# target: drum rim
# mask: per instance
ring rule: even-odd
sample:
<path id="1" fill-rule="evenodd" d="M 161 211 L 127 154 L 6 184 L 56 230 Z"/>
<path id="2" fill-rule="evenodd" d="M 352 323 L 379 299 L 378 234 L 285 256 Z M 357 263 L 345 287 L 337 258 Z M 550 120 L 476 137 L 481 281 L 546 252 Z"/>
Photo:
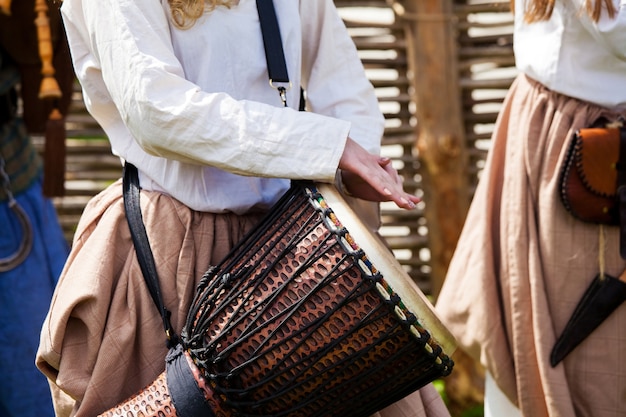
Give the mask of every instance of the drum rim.
<path id="1" fill-rule="evenodd" d="M 400 296 L 404 304 L 416 317 L 421 326 L 429 332 L 435 343 L 441 347 L 444 354 L 450 356 L 457 349 L 457 343 L 453 335 L 445 326 L 437 314 L 433 305 L 413 280 L 406 272 L 388 249 L 384 246 L 379 237 L 375 236 L 361 221 L 335 186 L 331 184 L 315 182 L 315 186 L 339 220 L 357 244 L 364 252 L 375 268 L 380 272 L 384 279 Z"/>

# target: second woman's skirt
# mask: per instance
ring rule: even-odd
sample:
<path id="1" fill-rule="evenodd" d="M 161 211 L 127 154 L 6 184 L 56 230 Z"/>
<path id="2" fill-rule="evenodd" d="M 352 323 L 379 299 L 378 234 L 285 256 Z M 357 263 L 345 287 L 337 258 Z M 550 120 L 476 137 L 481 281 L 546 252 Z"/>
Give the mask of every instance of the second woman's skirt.
<path id="1" fill-rule="evenodd" d="M 443 321 L 457 338 L 460 346 L 485 365 L 502 391 L 528 417 L 614 417 L 626 415 L 626 303 L 619 308 L 560 364 L 553 368 L 549 361 L 551 350 L 583 294 L 600 270 L 617 277 L 625 270 L 626 262 L 620 258 L 618 228 L 584 223 L 576 219 L 565 210 L 559 198 L 558 182 L 560 167 L 575 129 L 591 126 L 601 116 L 613 121 L 620 115 L 597 106 L 554 93 L 523 75 L 517 78 L 505 101 L 496 125 L 487 162 L 478 186 L 436 307 Z"/>

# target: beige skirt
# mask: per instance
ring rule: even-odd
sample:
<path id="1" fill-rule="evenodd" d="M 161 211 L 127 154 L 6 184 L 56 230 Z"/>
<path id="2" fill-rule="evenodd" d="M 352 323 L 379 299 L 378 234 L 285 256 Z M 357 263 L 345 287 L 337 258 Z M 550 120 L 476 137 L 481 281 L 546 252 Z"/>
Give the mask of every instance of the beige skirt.
<path id="1" fill-rule="evenodd" d="M 618 115 L 596 106 L 557 94 L 522 75 L 513 83 L 497 122 L 487 162 L 477 189 L 436 307 L 443 321 L 457 338 L 461 347 L 486 366 L 498 385 L 511 401 L 519 406 L 525 416 L 614 417 L 626 415 L 626 303 L 619 308 L 560 364 L 553 369 L 549 363 L 550 352 L 585 290 L 599 271 L 601 262 L 608 274 L 619 277 L 626 265 L 619 255 L 618 228 L 581 223 L 564 209 L 558 196 L 559 169 L 569 141 L 576 129 L 589 126 L 602 115 L 613 121 Z"/>
<path id="2" fill-rule="evenodd" d="M 42 330 L 41 341 L 36 360 L 37 366 L 50 380 L 58 416 L 94 416 L 118 404 L 152 382 L 164 371 L 167 349 L 161 319 L 148 291 L 139 267 L 124 213 L 121 182 L 118 181 L 93 199 L 86 208 L 77 229 L 71 253 L 55 292 L 50 309 Z M 142 214 L 156 263 L 165 305 L 170 312 L 173 327 L 180 334 L 198 282 L 205 271 L 225 257 L 234 244 L 259 221 L 260 215 L 215 214 L 195 212 L 174 199 L 160 193 L 141 191 Z M 380 417 L 437 417 L 449 415 L 438 393 L 430 385 L 381 412 Z"/>

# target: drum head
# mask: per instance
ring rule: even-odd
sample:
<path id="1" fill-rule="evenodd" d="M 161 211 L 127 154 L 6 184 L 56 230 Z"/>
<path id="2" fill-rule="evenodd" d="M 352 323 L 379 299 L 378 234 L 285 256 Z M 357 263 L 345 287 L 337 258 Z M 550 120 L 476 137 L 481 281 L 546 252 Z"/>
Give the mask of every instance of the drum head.
<path id="1" fill-rule="evenodd" d="M 358 246 L 362 249 L 373 265 L 381 274 L 385 280 L 401 298 L 407 309 L 417 316 L 418 321 L 431 335 L 433 339 L 443 350 L 449 356 L 456 350 L 456 342 L 453 336 L 445 327 L 437 315 L 432 304 L 395 258 L 389 249 L 381 242 L 380 238 L 373 234 L 360 220 L 337 189 L 333 185 L 322 183 L 315 183 L 317 188 L 342 224 L 350 234 Z"/>

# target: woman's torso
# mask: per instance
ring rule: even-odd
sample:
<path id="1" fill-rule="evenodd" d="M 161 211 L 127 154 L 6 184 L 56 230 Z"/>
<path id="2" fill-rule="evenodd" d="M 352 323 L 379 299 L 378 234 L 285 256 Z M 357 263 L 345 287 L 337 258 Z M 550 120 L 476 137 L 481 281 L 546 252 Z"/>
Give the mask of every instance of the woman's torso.
<path id="1" fill-rule="evenodd" d="M 526 1 L 517 0 L 516 5 L 514 43 L 517 68 L 552 90 L 568 96 L 610 108 L 619 107 L 626 107 L 626 8 L 620 6 L 620 1 L 614 0 L 618 13 L 614 19 L 610 19 L 605 10 L 599 22 L 594 23 L 582 8 L 581 0 L 569 0 L 557 1 L 550 20 L 528 24 L 523 21 L 523 8 Z"/>
<path id="2" fill-rule="evenodd" d="M 116 155 L 139 166 L 142 188 L 166 192 L 195 210 L 242 213 L 257 209 L 267 209 L 289 186 L 288 178 L 306 178 L 316 180 L 332 180 L 348 132 L 367 149 L 375 151 L 379 145 L 383 122 L 371 86 L 354 68 L 351 52 L 345 53 L 348 38 L 330 1 L 324 0 L 304 4 L 291 0 L 276 0 L 275 5 L 292 88 L 287 93 L 288 110 L 283 108 L 277 91 L 270 86 L 255 0 L 242 0 L 230 9 L 219 7 L 201 17 L 190 29 L 178 29 L 172 24 L 167 0 L 161 0 L 161 8 L 154 7 L 153 0 L 120 0 L 104 6 L 70 0 L 65 0 L 63 10 L 78 76 L 83 88 L 88 109 L 104 129 Z M 351 97 L 343 103 L 327 93 L 317 101 L 336 104 L 317 113 L 298 114 L 299 86 L 308 83 L 312 90 L 330 88 L 322 84 L 332 85 L 337 97 Z M 137 143 L 151 138 L 164 146 L 153 152 Z M 348 64 L 335 69 L 336 57 L 348 59 Z M 309 14 L 304 22 L 300 14 Z M 127 75 L 139 70 L 141 74 Z"/>

